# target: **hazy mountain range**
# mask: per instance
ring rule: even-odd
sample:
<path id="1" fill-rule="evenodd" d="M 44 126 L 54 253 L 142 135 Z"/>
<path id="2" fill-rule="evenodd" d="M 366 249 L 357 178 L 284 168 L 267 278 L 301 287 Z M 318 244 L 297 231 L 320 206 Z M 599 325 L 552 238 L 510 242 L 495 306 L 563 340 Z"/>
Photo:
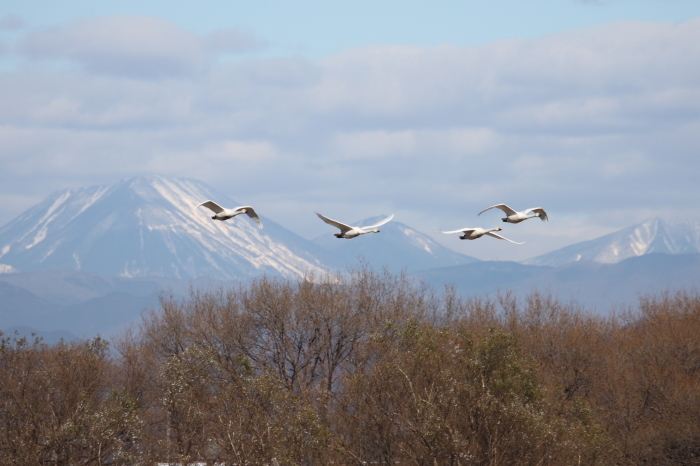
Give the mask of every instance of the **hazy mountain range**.
<path id="1" fill-rule="evenodd" d="M 190 287 L 213 286 L 264 274 L 289 278 L 312 274 L 316 276 L 357 264 L 360 257 L 371 266 L 402 270 L 437 287 L 452 285 L 465 296 L 484 295 L 507 290 L 526 295 L 530 290 L 551 291 L 563 299 L 574 299 L 602 313 L 614 306 L 633 303 L 639 294 L 694 285 L 700 277 L 700 223 L 671 224 L 656 218 L 596 239 L 573 245 L 521 262 L 483 262 L 443 247 L 424 234 L 396 220 L 381 227 L 382 233 L 352 240 L 337 239 L 333 235 L 335 229 L 319 221 L 319 231 L 328 231 L 314 240 L 306 240 L 263 216 L 264 229 L 260 230 L 244 215 L 225 222 L 211 220 L 209 211 L 196 205 L 210 198 L 227 207 L 242 205 L 197 180 L 155 176 L 131 178 L 110 186 L 80 188 L 57 192 L 0 229 L 0 329 L 37 329 L 54 332 L 48 338 L 70 335 L 66 330 L 80 336 L 113 335 L 135 320 L 144 308 L 156 306 L 163 289 L 183 296 Z M 366 226 L 379 218 L 369 218 L 352 223 Z"/>
<path id="2" fill-rule="evenodd" d="M 572 245 L 525 261 L 524 264 L 537 265 L 560 266 L 571 262 L 582 261 L 589 261 L 608 264 L 616 263 L 626 259 L 654 253 L 673 254 L 695 254 L 700 253 L 700 223 L 696 222 L 676 223 L 668 223 L 657 217 L 644 222 L 592 240 Z"/>
<path id="3" fill-rule="evenodd" d="M 604 314 L 614 309 L 620 309 L 638 303 L 639 297 L 668 291 L 697 289 L 700 279 L 700 254 L 685 254 L 677 255 L 653 253 L 629 258 L 616 263 L 608 264 L 584 261 L 573 262 L 558 267 L 540 266 L 501 261 L 486 261 L 467 266 L 460 266 L 427 270 L 414 274 L 436 288 L 447 285 L 453 286 L 462 296 L 492 296 L 498 292 L 511 291 L 521 298 L 535 290 L 552 294 L 564 302 L 575 302 L 591 311 Z"/>

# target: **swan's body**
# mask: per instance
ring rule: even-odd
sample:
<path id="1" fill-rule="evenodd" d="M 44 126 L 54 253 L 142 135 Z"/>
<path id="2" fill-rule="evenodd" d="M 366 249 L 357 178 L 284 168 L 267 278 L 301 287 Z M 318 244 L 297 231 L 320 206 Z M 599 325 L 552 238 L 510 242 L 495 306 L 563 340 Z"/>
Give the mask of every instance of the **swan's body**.
<path id="1" fill-rule="evenodd" d="M 541 207 L 531 208 L 519 212 L 512 209 L 508 206 L 504 204 L 498 204 L 483 210 L 478 215 L 490 209 L 497 208 L 503 211 L 508 216 L 502 219 L 503 222 L 512 223 L 519 223 L 530 218 L 539 217 L 543 221 L 547 221 L 548 219 L 547 213 Z M 533 212 L 532 214 L 528 215 L 528 212 Z"/>
<path id="2" fill-rule="evenodd" d="M 387 223 L 392 220 L 394 216 L 393 214 L 376 224 L 365 227 L 353 227 L 331 219 L 324 216 L 316 211 L 316 215 L 326 223 L 340 229 L 340 233 L 334 233 L 334 237 L 340 238 L 351 239 L 366 233 L 377 233 L 381 231 L 377 228 Z"/>
<path id="3" fill-rule="evenodd" d="M 225 221 L 238 215 L 244 214 L 248 215 L 256 224 L 258 228 L 262 228 L 262 222 L 260 218 L 253 208 L 249 206 L 241 206 L 231 209 L 223 208 L 211 200 L 207 200 L 196 207 L 203 206 L 211 210 L 215 214 L 211 218 L 215 220 Z"/>
<path id="4" fill-rule="evenodd" d="M 445 234 L 464 233 L 459 239 L 466 240 L 474 240 L 486 235 L 499 239 L 508 241 L 515 244 L 525 244 L 512 241 L 493 232 L 496 231 L 501 231 L 503 228 L 498 227 L 489 229 L 477 228 L 465 228 L 457 230 L 449 231 L 441 231 Z"/>

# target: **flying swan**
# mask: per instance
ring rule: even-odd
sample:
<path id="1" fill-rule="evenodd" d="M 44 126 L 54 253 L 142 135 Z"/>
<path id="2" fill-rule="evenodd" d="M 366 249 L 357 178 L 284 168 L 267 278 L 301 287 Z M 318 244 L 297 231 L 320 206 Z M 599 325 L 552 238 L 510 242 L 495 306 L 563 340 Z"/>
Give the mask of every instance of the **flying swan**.
<path id="1" fill-rule="evenodd" d="M 340 233 L 334 233 L 334 237 L 340 238 L 351 239 L 366 233 L 377 233 L 381 231 L 377 228 L 392 220 L 394 216 L 393 214 L 376 224 L 365 227 L 353 227 L 331 219 L 326 217 L 316 211 L 316 215 L 326 223 L 340 229 Z"/>
<path id="2" fill-rule="evenodd" d="M 547 213 L 541 207 L 531 208 L 519 212 L 515 211 L 505 204 L 497 204 L 481 211 L 478 215 L 479 215 L 488 210 L 495 208 L 502 210 L 508 217 L 501 219 L 505 222 L 512 223 L 519 223 L 529 218 L 538 217 L 543 221 L 547 221 L 548 219 Z M 528 216 L 528 212 L 532 212 L 534 213 Z"/>
<path id="3" fill-rule="evenodd" d="M 223 208 L 216 203 L 210 200 L 207 200 L 196 207 L 203 206 L 211 210 L 215 215 L 211 217 L 213 219 L 223 221 L 234 217 L 241 214 L 247 214 L 256 224 L 259 229 L 263 227 L 261 219 L 252 207 L 248 206 L 241 206 L 231 209 Z"/>
<path id="4" fill-rule="evenodd" d="M 489 229 L 477 228 L 465 228 L 457 230 L 449 231 L 440 231 L 445 234 L 464 233 L 459 239 L 466 240 L 474 240 L 486 235 L 500 239 L 508 241 L 515 244 L 525 244 L 513 241 L 492 232 L 503 230 L 499 227 Z"/>

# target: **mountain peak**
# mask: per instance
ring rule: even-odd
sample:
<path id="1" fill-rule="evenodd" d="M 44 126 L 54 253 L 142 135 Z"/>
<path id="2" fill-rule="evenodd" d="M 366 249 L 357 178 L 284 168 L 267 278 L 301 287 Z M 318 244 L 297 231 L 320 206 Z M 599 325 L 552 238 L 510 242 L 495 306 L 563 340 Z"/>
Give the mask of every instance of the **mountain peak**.
<path id="1" fill-rule="evenodd" d="M 168 276 L 178 278 L 193 278 L 202 276 L 223 279 L 267 273 L 285 276 L 298 276 L 307 273 L 322 273 L 325 269 L 313 255 L 295 245 L 306 240 L 265 219 L 266 230 L 259 230 L 244 216 L 224 222 L 212 221 L 208 213 L 196 206 L 206 199 L 214 199 L 226 206 L 236 206 L 235 202 L 201 182 L 184 178 L 174 178 L 152 175 L 124 179 L 113 185 L 69 189 L 57 192 L 16 219 L 0 229 L 0 263 L 24 271 L 60 269 L 81 270 L 115 276 Z"/>

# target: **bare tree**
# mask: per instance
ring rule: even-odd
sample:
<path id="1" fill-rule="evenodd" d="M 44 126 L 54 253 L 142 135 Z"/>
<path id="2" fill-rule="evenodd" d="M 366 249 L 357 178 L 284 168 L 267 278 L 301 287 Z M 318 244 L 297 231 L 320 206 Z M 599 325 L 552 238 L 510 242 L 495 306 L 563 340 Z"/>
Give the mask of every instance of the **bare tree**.
<path id="1" fill-rule="evenodd" d="M 129 464 L 139 455 L 133 444 L 139 439 L 140 423 L 133 400 L 123 393 L 109 387 L 113 367 L 108 359 L 106 342 L 98 338 L 86 342 L 73 344 L 61 343 L 51 347 L 43 344 L 38 340 L 30 342 L 23 338 L 4 338 L 0 344 L 0 450 L 4 462 L 26 464 Z"/>
<path id="2" fill-rule="evenodd" d="M 572 302 L 561 302 L 549 293 L 534 292 L 522 298 L 506 291 L 492 297 L 465 299 L 449 288 L 439 293 L 405 275 L 362 268 L 325 279 L 276 280 L 264 277 L 228 287 L 193 289 L 185 300 L 164 294 L 158 307 L 145 313 L 139 326 L 127 331 L 115 343 L 119 356 L 113 359 L 103 339 L 51 346 L 17 337 L 0 337 L 0 454 L 4 462 L 23 464 L 150 464 L 155 462 L 249 464 L 590 464 L 697 464 L 700 452 L 700 296 L 690 291 L 642 298 L 638 306 L 614 317 L 601 317 Z"/>

